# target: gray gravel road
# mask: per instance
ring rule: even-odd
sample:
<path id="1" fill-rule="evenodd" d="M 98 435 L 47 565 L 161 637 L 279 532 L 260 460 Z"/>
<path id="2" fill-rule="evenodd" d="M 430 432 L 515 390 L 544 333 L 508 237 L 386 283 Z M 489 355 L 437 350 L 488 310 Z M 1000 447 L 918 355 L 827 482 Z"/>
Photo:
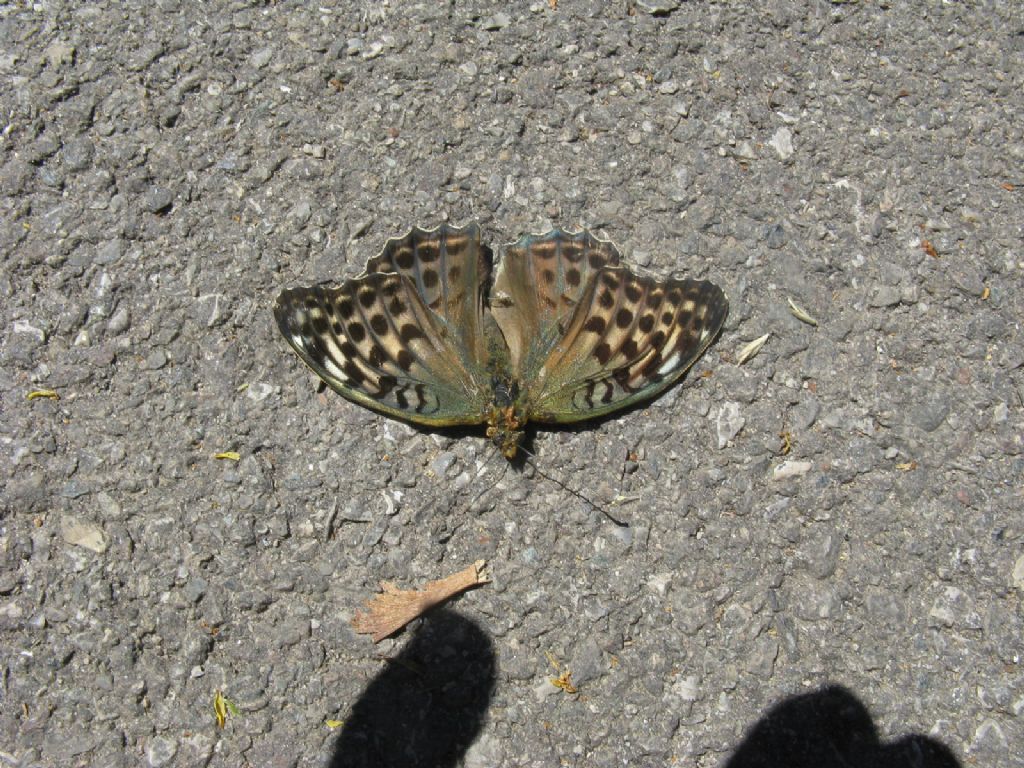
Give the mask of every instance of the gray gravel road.
<path id="1" fill-rule="evenodd" d="M 0 766 L 530 766 L 788 766 L 1024 766 L 1024 512 L 1024 231 L 1024 17 L 1019 4 L 843 2 L 681 3 L 676 0 L 485 2 L 41 2 L 0 5 L 0 449 Z M 356 274 L 388 237 L 443 221 L 478 221 L 494 246 L 555 225 L 593 228 L 653 275 L 681 272 L 721 284 L 732 310 L 721 337 L 682 384 L 651 404 L 585 427 L 533 433 L 536 467 L 507 468 L 480 430 L 425 432 L 376 415 L 318 387 L 275 329 L 270 306 L 282 287 Z M 383 579 L 411 588 L 486 557 L 495 580 L 376 647 L 349 627 L 352 616 Z M 760 355 L 737 366 L 742 346 L 769 332 Z M 231 702 L 223 730 L 213 716 L 217 691 Z M 791 314 L 789 298 L 819 321 L 811 326 Z M 565 671 L 577 693 L 551 685 Z M 598 505 L 631 523 L 613 526 Z"/>

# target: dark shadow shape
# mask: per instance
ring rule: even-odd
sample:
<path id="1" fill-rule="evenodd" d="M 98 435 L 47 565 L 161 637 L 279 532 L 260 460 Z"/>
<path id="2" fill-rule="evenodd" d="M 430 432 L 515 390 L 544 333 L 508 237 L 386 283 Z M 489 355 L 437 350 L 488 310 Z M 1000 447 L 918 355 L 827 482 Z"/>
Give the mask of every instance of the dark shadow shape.
<path id="1" fill-rule="evenodd" d="M 477 624 L 448 609 L 439 609 L 430 613 L 413 637 L 397 656 L 390 659 L 353 706 L 336 741 L 329 768 L 450 768 L 458 763 L 477 736 L 484 722 L 496 680 L 496 658 L 490 640 Z"/>
<path id="2" fill-rule="evenodd" d="M 794 697 L 777 705 L 755 725 L 725 765 L 725 768 L 961 768 L 961 764 L 946 746 L 934 739 L 914 734 L 886 744 L 880 743 L 871 715 L 854 695 L 841 686 L 830 686 L 816 692 Z"/>

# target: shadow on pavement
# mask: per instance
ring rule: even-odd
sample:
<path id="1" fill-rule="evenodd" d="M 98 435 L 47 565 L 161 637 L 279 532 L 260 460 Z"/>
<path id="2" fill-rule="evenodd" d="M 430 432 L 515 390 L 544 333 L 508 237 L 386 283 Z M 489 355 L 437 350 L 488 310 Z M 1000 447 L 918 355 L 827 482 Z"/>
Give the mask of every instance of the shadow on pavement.
<path id="1" fill-rule="evenodd" d="M 880 743 L 873 720 L 866 708 L 852 693 L 840 686 L 830 686 L 815 692 L 791 698 L 777 705 L 754 726 L 723 768 L 960 768 L 961 764 L 946 746 L 932 738 L 914 734 L 889 743 Z"/>
<path id="2" fill-rule="evenodd" d="M 496 661 L 491 641 L 475 623 L 450 610 L 440 609 L 430 612 L 412 639 L 373 680 L 352 708 L 337 739 L 329 768 L 449 768 L 456 765 L 478 734 L 486 716 L 496 680 Z"/>

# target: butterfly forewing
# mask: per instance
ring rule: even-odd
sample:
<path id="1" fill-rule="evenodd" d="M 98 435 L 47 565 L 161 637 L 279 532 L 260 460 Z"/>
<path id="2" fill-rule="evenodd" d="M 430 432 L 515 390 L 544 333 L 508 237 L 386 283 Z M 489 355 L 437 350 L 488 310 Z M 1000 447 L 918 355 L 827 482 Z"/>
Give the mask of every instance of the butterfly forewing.
<path id="1" fill-rule="evenodd" d="M 570 317 L 589 286 L 592 276 L 602 267 L 619 264 L 619 255 L 612 244 L 595 238 L 589 232 L 569 233 L 557 229 L 546 235 L 528 235 L 508 248 L 502 258 L 491 296 L 491 310 L 509 347 L 512 368 L 517 376 L 526 382 L 532 380 L 552 347 L 558 342 Z"/>
<path id="2" fill-rule="evenodd" d="M 491 279 L 492 255 L 489 248 L 481 245 L 479 225 L 471 224 L 461 228 L 444 224 L 434 229 L 414 228 L 405 236 L 388 240 L 381 253 L 367 262 L 364 273 L 395 273 L 407 278 L 427 307 L 446 321 L 449 331 L 459 337 L 457 344 L 465 355 L 482 363 L 486 360 L 487 350 L 483 327 L 484 296 Z"/>
<path id="3" fill-rule="evenodd" d="M 397 247 L 368 262 L 367 274 L 336 287 L 314 286 L 283 291 L 275 305 L 275 317 L 283 335 L 308 366 L 339 393 L 367 407 L 409 420 L 434 426 L 480 423 L 492 395 L 483 344 L 482 301 L 483 279 L 489 272 L 489 261 L 482 265 L 475 226 L 466 232 L 445 226 L 434 231 L 414 230 L 411 236 L 388 244 L 404 243 L 412 249 L 410 262 Z M 468 283 L 441 277 L 438 268 L 446 267 L 448 276 L 456 265 L 477 282 Z M 450 254 L 446 245 L 447 236 L 469 234 L 466 242 Z M 431 236 L 440 243 L 435 250 L 419 250 L 421 236 Z M 389 270 L 386 256 L 393 258 L 396 271 Z"/>

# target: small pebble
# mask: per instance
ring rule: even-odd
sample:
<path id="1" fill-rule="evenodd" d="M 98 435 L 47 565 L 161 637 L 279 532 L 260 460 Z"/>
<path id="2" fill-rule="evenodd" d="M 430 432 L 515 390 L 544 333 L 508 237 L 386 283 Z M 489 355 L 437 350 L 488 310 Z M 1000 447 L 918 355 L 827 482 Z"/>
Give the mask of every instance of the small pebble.
<path id="1" fill-rule="evenodd" d="M 70 544 L 88 549 L 99 554 L 105 552 L 108 546 L 107 537 L 99 526 L 89 522 L 81 520 L 73 516 L 67 515 L 61 519 L 61 535 L 64 541 Z"/>
<path id="2" fill-rule="evenodd" d="M 650 576 L 647 581 L 647 586 L 656 594 L 662 597 L 666 595 L 668 588 L 672 581 L 672 573 L 661 573 Z"/>
<path id="3" fill-rule="evenodd" d="M 502 29 L 510 25 L 512 20 L 508 13 L 499 12 L 484 20 L 482 24 L 483 29 L 490 31 L 494 31 Z"/>
<path id="4" fill-rule="evenodd" d="M 670 13 L 679 8 L 681 3 L 677 0 L 637 0 L 637 6 L 648 13 L 654 15 L 661 15 Z"/>
<path id="5" fill-rule="evenodd" d="M 153 186 L 143 196 L 141 203 L 144 210 L 150 213 L 156 214 L 163 213 L 169 210 L 173 203 L 173 194 L 168 188 L 157 186 Z"/>
<path id="6" fill-rule="evenodd" d="M 162 350 L 158 349 L 151 352 L 147 356 L 143 362 L 143 368 L 149 370 L 159 370 L 166 366 L 168 359 L 166 353 Z"/>
<path id="7" fill-rule="evenodd" d="M 446 451 L 439 454 L 431 463 L 431 469 L 436 477 L 444 477 L 457 460 L 454 452 Z"/>
<path id="8" fill-rule="evenodd" d="M 107 265 L 115 262 L 121 259 L 123 252 L 124 243 L 120 239 L 116 239 L 105 242 L 97 248 L 93 261 L 98 264 Z"/>
<path id="9" fill-rule="evenodd" d="M 716 426 L 719 450 L 725 448 L 734 437 L 738 434 L 745 424 L 745 418 L 741 415 L 739 402 L 729 401 L 721 406 L 716 417 Z"/>
<path id="10" fill-rule="evenodd" d="M 1012 582 L 1014 587 L 1020 592 L 1024 592 L 1024 555 L 1021 555 L 1016 561 L 1012 573 Z"/>
<path id="11" fill-rule="evenodd" d="M 757 158 L 756 152 L 751 142 L 747 140 L 742 140 L 736 148 L 735 152 L 735 156 L 743 160 L 753 160 Z"/>
<path id="12" fill-rule="evenodd" d="M 768 248 L 774 250 L 778 250 L 786 245 L 787 239 L 785 229 L 781 223 L 776 223 L 768 227 L 766 234 L 765 241 Z"/>
<path id="13" fill-rule="evenodd" d="M 171 763 L 177 752 L 178 747 L 176 741 L 170 738 L 161 736 L 151 738 L 146 748 L 147 761 L 151 768 L 160 768 Z"/>
<path id="14" fill-rule="evenodd" d="M 254 69 L 260 69 L 266 66 L 273 59 L 275 52 L 273 47 L 267 46 L 254 52 L 249 58 L 249 65 Z"/>
<path id="15" fill-rule="evenodd" d="M 120 335 L 130 327 L 130 316 L 127 308 L 121 306 L 114 314 L 107 323 L 107 333 L 112 336 Z"/>
<path id="16" fill-rule="evenodd" d="M 932 432 L 938 429 L 944 422 L 949 414 L 951 405 L 948 398 L 941 397 L 929 402 L 920 403 L 911 409 L 910 417 L 914 425 L 926 432 Z"/>
<path id="17" fill-rule="evenodd" d="M 769 146 L 773 148 L 782 160 L 787 160 L 793 155 L 794 151 L 792 143 L 792 133 L 788 128 L 782 127 L 776 131 L 768 142 Z"/>
<path id="18" fill-rule="evenodd" d="M 773 469 L 773 480 L 779 481 L 793 477 L 799 477 L 809 472 L 812 467 L 812 463 L 808 461 L 804 461 L 786 460 Z"/>
<path id="19" fill-rule="evenodd" d="M 870 307 L 880 308 L 894 306 L 900 303 L 902 294 L 899 288 L 895 286 L 878 286 L 872 293 L 868 303 Z"/>

